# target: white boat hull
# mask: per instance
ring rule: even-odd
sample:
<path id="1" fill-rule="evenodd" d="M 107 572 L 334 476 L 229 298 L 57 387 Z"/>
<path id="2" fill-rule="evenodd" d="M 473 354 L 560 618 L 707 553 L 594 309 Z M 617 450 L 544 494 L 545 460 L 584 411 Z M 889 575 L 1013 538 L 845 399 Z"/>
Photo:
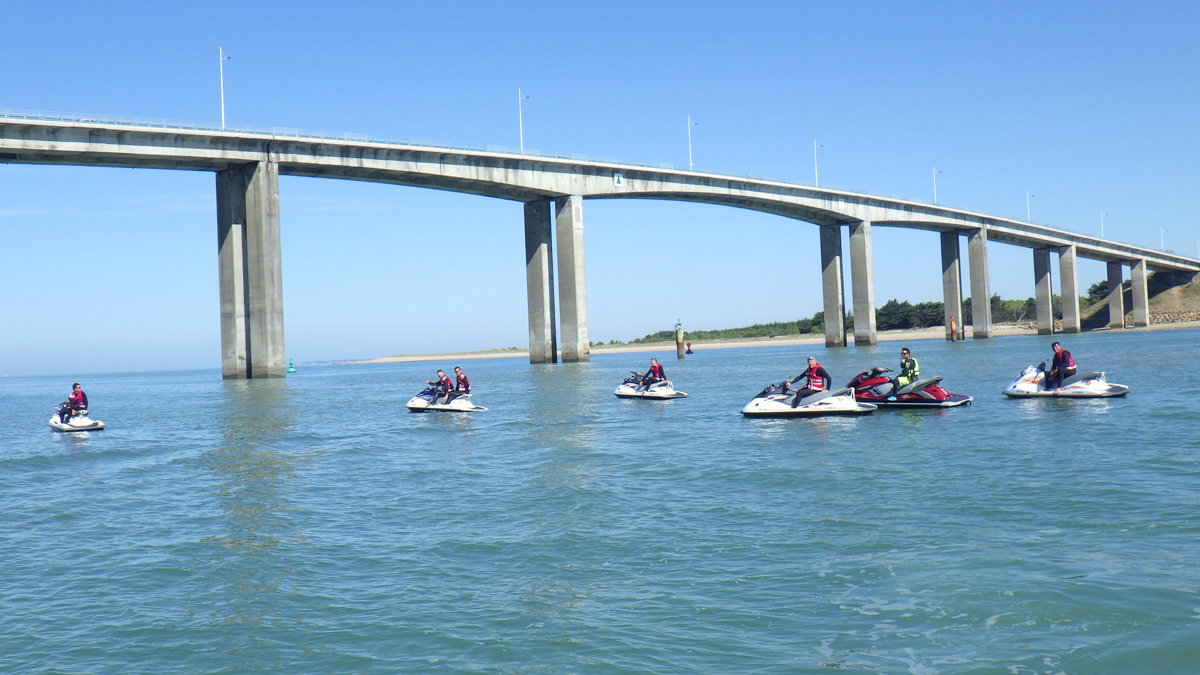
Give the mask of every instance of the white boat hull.
<path id="1" fill-rule="evenodd" d="M 846 416 L 865 415 L 876 411 L 876 405 L 856 402 L 853 389 L 846 388 L 840 390 L 813 395 L 801 400 L 800 404 L 793 407 L 793 394 L 773 393 L 759 396 L 751 400 L 741 411 L 745 417 L 767 417 L 784 418 L 830 416 L 839 415 Z"/>
<path id="2" fill-rule="evenodd" d="M 68 423 L 64 423 L 59 420 L 59 416 L 56 413 L 49 421 L 49 426 L 57 431 L 66 432 L 74 432 L 100 430 L 105 428 L 105 424 L 98 420 L 92 420 L 85 414 L 72 417 Z"/>
<path id="3" fill-rule="evenodd" d="M 1104 372 L 1080 374 L 1067 378 L 1058 392 L 1044 389 L 1045 372 L 1031 365 L 1013 382 L 1003 392 L 1006 396 L 1017 398 L 1106 398 L 1125 396 L 1130 390 L 1128 386 L 1107 383 Z"/>
<path id="4" fill-rule="evenodd" d="M 471 401 L 469 393 L 453 399 L 448 403 L 433 405 L 429 399 L 419 395 L 412 398 L 406 405 L 410 412 L 475 412 L 488 411 L 485 407 L 474 405 Z"/>
<path id="5" fill-rule="evenodd" d="M 667 381 L 662 384 L 657 386 L 652 386 L 649 390 L 643 391 L 639 391 L 636 385 L 631 383 L 625 383 L 618 387 L 614 393 L 617 397 L 635 399 L 658 400 L 666 400 L 680 398 L 686 398 L 688 394 L 674 390 L 670 382 Z"/>

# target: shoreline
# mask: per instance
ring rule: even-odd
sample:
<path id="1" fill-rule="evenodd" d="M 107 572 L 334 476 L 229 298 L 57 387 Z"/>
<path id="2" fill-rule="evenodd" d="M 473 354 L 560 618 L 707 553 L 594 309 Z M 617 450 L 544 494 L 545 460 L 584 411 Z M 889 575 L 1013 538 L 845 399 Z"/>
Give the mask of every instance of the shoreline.
<path id="1" fill-rule="evenodd" d="M 506 349 L 453 353 L 398 355 L 355 361 L 341 361 L 337 363 L 351 365 L 438 361 L 453 361 L 507 358 L 529 358 L 528 350 L 510 350 Z M 774 338 L 750 338 L 727 340 L 691 341 L 694 349 L 706 350 L 811 345 L 824 346 L 824 335 L 813 336 L 786 336 Z M 944 327 L 938 327 L 881 332 L 877 334 L 877 342 L 913 341 L 936 339 L 944 339 Z M 596 346 L 591 349 L 591 354 L 658 352 L 674 352 L 674 342 L 661 343 L 608 345 Z M 993 326 L 993 338 L 1019 335 L 1037 335 L 1037 329 L 1018 325 L 1006 324 Z M 1125 330 L 1162 330 L 1200 328 L 1200 321 L 1154 324 L 1145 328 Z M 971 339 L 972 330 L 967 326 L 964 339 Z M 847 337 L 847 345 L 853 344 L 853 336 L 851 332 Z M 1104 332 L 1112 329 L 1102 328 L 1090 332 Z"/>

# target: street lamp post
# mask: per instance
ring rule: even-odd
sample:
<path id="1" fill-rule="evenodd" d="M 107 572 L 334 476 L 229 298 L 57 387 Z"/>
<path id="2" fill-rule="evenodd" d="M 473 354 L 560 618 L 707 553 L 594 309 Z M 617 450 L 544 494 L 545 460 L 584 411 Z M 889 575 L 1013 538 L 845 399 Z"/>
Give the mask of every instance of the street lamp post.
<path id="1" fill-rule="evenodd" d="M 1160 250 L 1165 253 L 1165 232 L 1167 229 L 1160 226 Z"/>
<path id="2" fill-rule="evenodd" d="M 220 88 L 221 118 L 221 129 L 225 131 L 225 105 L 223 79 L 223 64 L 224 60 L 230 59 L 230 56 L 224 55 L 222 46 L 219 49 Z"/>
<path id="3" fill-rule="evenodd" d="M 1026 191 L 1027 203 L 1027 222 L 1031 223 L 1031 216 L 1030 201 L 1031 197 L 1036 196 L 1032 194 L 1028 191 Z"/>
<path id="4" fill-rule="evenodd" d="M 819 180 L 818 165 L 817 150 L 819 147 L 823 147 L 823 145 L 818 145 L 817 141 L 815 138 L 813 142 L 814 166 L 814 187 L 819 187 Z"/>
<path id="5" fill-rule="evenodd" d="M 519 146 L 522 153 L 524 152 L 523 141 L 523 114 L 522 103 L 523 99 L 529 98 L 529 96 L 523 94 L 520 88 L 518 90 L 518 102 L 519 124 Z"/>
<path id="6" fill-rule="evenodd" d="M 937 188 L 937 183 L 936 178 L 937 174 L 941 172 L 936 169 L 936 166 L 933 166 L 933 188 L 934 204 L 937 205 L 938 203 Z"/>
<path id="7" fill-rule="evenodd" d="M 1106 214 L 1101 209 L 1100 214 L 1101 238 L 1103 239 L 1105 235 L 1104 228 L 1104 218 Z"/>
<path id="8" fill-rule="evenodd" d="M 693 170 L 694 165 L 692 160 L 693 160 L 692 150 L 691 127 L 699 124 L 690 120 L 690 114 L 687 118 L 687 129 L 688 137 L 689 171 Z"/>

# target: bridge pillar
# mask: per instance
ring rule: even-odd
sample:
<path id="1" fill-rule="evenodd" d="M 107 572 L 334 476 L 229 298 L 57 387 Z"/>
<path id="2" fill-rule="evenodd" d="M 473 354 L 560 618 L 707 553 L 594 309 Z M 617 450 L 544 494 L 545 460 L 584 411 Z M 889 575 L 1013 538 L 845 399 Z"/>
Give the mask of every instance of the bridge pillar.
<path id="1" fill-rule="evenodd" d="M 989 339 L 992 334 L 992 324 L 987 254 L 987 236 L 985 226 L 968 234 L 968 249 L 972 296 L 972 309 L 973 339 Z"/>
<path id="2" fill-rule="evenodd" d="M 225 379 L 253 379 L 285 376 L 285 363 L 278 183 L 278 165 L 273 162 L 254 162 L 241 167 L 220 171 L 216 174 L 219 282 L 221 304 L 222 374 Z"/>
<path id="3" fill-rule="evenodd" d="M 844 285 L 842 269 L 842 245 L 840 225 L 820 225 L 820 237 L 825 343 L 826 347 L 846 347 L 846 334 L 844 316 Z"/>
<path id="4" fill-rule="evenodd" d="M 1063 333 L 1079 333 L 1081 329 L 1081 324 L 1078 294 L 1078 285 L 1076 267 L 1077 251 L 1075 245 L 1069 245 L 1059 251 L 1060 281 L 1060 289 L 1063 312 Z"/>
<path id="5" fill-rule="evenodd" d="M 550 199 L 524 203 L 525 246 L 528 308 L 530 363 L 553 363 L 558 361 L 555 317 L 552 230 Z"/>
<path id="6" fill-rule="evenodd" d="M 1046 248 L 1033 249 L 1037 327 L 1039 336 L 1053 334 L 1052 281 L 1051 279 L 1050 249 Z"/>
<path id="7" fill-rule="evenodd" d="M 954 341 L 963 339 L 964 324 L 961 319 L 962 298 L 959 233 L 956 231 L 940 232 L 941 246 L 943 294 L 944 300 L 944 323 L 946 340 Z"/>
<path id="8" fill-rule="evenodd" d="M 1107 294 L 1108 303 L 1109 321 L 1108 325 L 1110 329 L 1124 329 L 1123 280 L 1123 265 L 1119 262 L 1107 262 L 1107 268 L 1108 296 Z"/>
<path id="9" fill-rule="evenodd" d="M 587 318 L 582 197 L 577 195 L 555 199 L 556 213 L 556 236 L 558 249 L 559 313 L 563 362 L 590 361 L 590 351 Z"/>
<path id="10" fill-rule="evenodd" d="M 1143 258 L 1132 264 L 1131 274 L 1133 323 L 1135 328 L 1140 327 L 1146 327 L 1150 325 L 1150 320 L 1148 302 L 1148 292 L 1146 274 L 1146 262 Z"/>
<path id="11" fill-rule="evenodd" d="M 854 338 L 855 345 L 874 345 L 877 341 L 873 286 L 871 238 L 871 225 L 868 220 L 849 224 L 851 262 Z"/>

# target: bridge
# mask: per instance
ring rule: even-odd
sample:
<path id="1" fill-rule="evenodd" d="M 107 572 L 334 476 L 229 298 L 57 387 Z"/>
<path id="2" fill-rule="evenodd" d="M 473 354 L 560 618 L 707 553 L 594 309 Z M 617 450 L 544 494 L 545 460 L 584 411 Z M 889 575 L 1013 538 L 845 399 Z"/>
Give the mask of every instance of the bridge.
<path id="1" fill-rule="evenodd" d="M 1064 333 L 1081 330 L 1076 268 L 1079 257 L 1107 262 L 1111 328 L 1124 328 L 1123 268 L 1130 267 L 1134 326 L 1149 325 L 1147 271 L 1196 274 L 1200 261 L 1038 225 L 933 205 L 756 178 L 588 158 L 383 141 L 356 135 L 337 135 L 278 128 L 225 130 L 204 125 L 135 118 L 97 117 L 0 109 L 0 163 L 42 164 L 205 171 L 215 173 L 223 374 L 225 378 L 283 377 L 285 368 L 278 175 L 288 175 L 366 181 L 451 191 L 524 202 L 530 362 L 583 361 L 589 358 L 582 202 L 587 199 L 659 199 L 716 204 L 764 212 L 812 224 L 819 229 L 824 316 L 846 316 L 841 228 L 848 228 L 854 343 L 873 344 L 877 341 L 871 243 L 873 227 L 900 227 L 940 232 L 946 339 L 964 338 L 961 321 L 953 335 L 950 319 L 962 304 L 961 238 L 967 238 L 973 338 L 992 336 L 987 250 L 989 240 L 1032 249 L 1038 333 L 1052 333 L 1051 253 L 1058 253 Z M 825 321 L 825 344 L 831 348 L 848 344 L 844 320 Z"/>

